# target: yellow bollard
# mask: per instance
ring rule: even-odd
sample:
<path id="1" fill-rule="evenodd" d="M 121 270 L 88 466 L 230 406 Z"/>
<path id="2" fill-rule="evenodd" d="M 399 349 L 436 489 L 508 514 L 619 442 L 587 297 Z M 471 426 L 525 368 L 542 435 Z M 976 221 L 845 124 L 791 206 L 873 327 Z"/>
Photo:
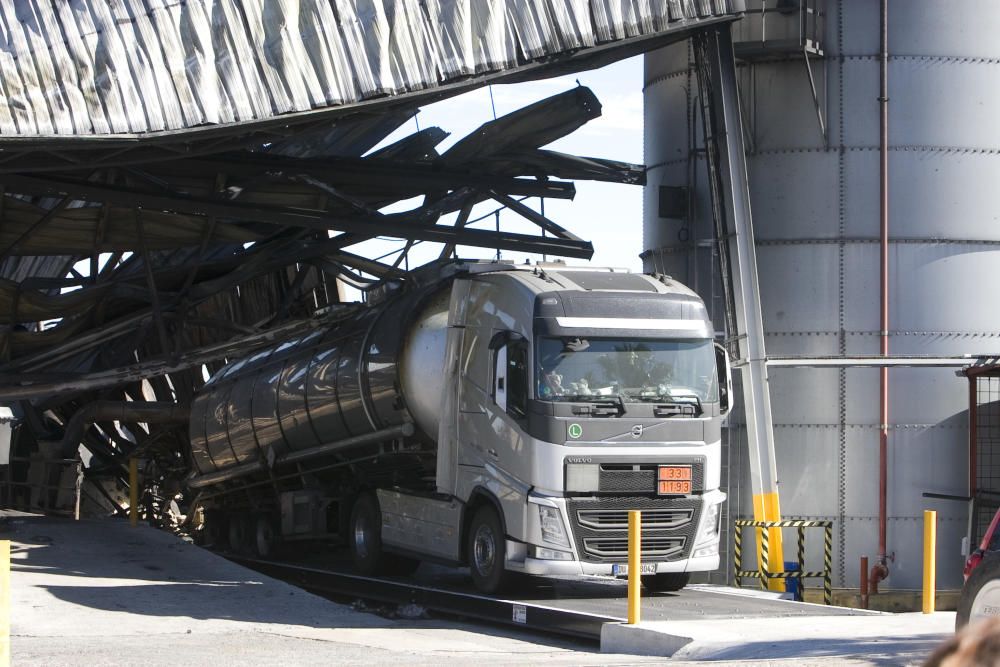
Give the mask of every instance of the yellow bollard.
<path id="1" fill-rule="evenodd" d="M 137 527 L 138 521 L 138 460 L 134 457 L 129 458 L 129 522 L 132 527 Z"/>
<path id="2" fill-rule="evenodd" d="M 640 620 L 640 608 L 641 594 L 640 590 L 641 574 L 641 512 L 632 510 L 628 514 L 628 624 L 637 624 Z"/>
<path id="3" fill-rule="evenodd" d="M 10 662 L 10 540 L 0 540 L 0 667 L 9 667 Z"/>
<path id="4" fill-rule="evenodd" d="M 935 607 L 936 583 L 936 510 L 924 510 L 924 543 L 923 566 L 923 593 L 922 597 L 924 614 L 934 613 Z"/>

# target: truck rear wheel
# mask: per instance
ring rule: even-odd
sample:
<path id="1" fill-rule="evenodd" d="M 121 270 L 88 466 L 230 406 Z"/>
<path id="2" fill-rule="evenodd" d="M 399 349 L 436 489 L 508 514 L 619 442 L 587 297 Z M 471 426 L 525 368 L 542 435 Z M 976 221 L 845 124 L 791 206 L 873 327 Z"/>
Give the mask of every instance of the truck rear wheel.
<path id="1" fill-rule="evenodd" d="M 372 576 L 378 574 L 383 570 L 384 562 L 381 541 L 381 518 L 380 511 L 376 498 L 370 494 L 363 494 L 356 501 L 352 510 L 349 525 L 349 542 L 355 568 L 361 575 Z"/>
<path id="2" fill-rule="evenodd" d="M 643 575 L 641 578 L 642 585 L 648 590 L 654 592 L 674 592 L 682 589 L 690 582 L 690 573 L 660 573 L 651 575 Z"/>
<path id="3" fill-rule="evenodd" d="M 471 576 L 474 584 L 478 590 L 490 594 L 495 593 L 502 588 L 506 579 L 505 558 L 506 539 L 498 513 L 490 506 L 482 506 L 476 512 L 468 529 L 467 540 L 467 553 Z"/>

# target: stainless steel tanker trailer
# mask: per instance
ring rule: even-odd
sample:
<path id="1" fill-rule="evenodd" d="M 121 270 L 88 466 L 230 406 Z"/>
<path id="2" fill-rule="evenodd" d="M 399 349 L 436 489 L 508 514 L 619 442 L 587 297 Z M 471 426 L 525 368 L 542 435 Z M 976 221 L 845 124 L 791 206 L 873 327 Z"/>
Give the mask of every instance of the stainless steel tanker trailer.
<path id="1" fill-rule="evenodd" d="M 550 264 L 456 263 L 427 269 L 406 282 L 393 283 L 332 325 L 230 363 L 207 382 L 192 404 L 190 434 L 195 469 L 187 484 L 198 492 L 204 532 L 214 541 L 267 556 L 278 542 L 339 538 L 349 545 L 357 569 L 364 574 L 410 571 L 422 560 L 469 566 L 475 585 L 486 593 L 500 589 L 506 573 L 623 575 L 627 570 L 627 511 L 642 510 L 642 573 L 647 587 L 675 590 L 685 585 L 691 573 L 718 568 L 721 422 L 730 408 L 729 367 L 702 302 L 692 291 L 668 277 Z"/>

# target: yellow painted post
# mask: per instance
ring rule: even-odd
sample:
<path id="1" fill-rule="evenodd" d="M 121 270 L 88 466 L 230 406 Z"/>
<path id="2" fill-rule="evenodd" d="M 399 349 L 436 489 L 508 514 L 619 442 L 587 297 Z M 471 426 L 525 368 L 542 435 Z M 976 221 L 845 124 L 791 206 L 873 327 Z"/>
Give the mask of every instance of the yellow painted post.
<path id="1" fill-rule="evenodd" d="M 782 538 L 782 533 L 780 528 L 761 529 L 757 529 L 758 557 L 758 570 L 764 570 L 766 565 L 767 571 L 773 573 L 781 573 L 784 569 L 784 562 Z M 772 522 L 781 521 L 781 517 L 778 492 L 753 495 L 752 499 L 754 506 L 754 520 L 759 521 L 765 521 Z M 786 589 L 785 580 L 780 578 L 766 580 L 766 586 L 768 590 L 784 592 Z M 766 563 L 760 546 L 763 542 L 761 532 L 768 530 L 769 557 Z"/>
<path id="2" fill-rule="evenodd" d="M 628 624 L 637 624 L 640 620 L 640 604 L 641 594 L 640 590 L 641 562 L 641 512 L 632 510 L 628 514 Z"/>
<path id="3" fill-rule="evenodd" d="M 935 609 L 936 583 L 936 510 L 924 510 L 924 542 L 923 565 L 923 614 L 933 613 Z"/>
<path id="4" fill-rule="evenodd" d="M 0 667 L 9 667 L 10 662 L 10 540 L 0 540 Z"/>
<path id="5" fill-rule="evenodd" d="M 129 462 L 129 522 L 132 527 L 136 527 L 138 523 L 138 460 L 134 457 L 130 457 Z"/>

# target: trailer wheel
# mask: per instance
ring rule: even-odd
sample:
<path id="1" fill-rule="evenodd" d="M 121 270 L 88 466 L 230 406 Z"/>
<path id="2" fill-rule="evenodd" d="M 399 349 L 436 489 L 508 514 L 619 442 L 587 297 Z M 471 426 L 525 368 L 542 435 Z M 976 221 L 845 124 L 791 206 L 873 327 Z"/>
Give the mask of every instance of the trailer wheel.
<path id="1" fill-rule="evenodd" d="M 272 517 L 266 514 L 261 514 L 256 518 L 255 525 L 254 542 L 253 546 L 255 555 L 262 558 L 266 558 L 274 554 L 276 539 L 276 533 Z"/>
<path id="2" fill-rule="evenodd" d="M 377 500 L 370 494 L 363 494 L 356 501 L 352 510 L 349 525 L 349 540 L 355 569 L 360 573 L 367 576 L 372 576 L 380 573 L 384 567 L 384 558 L 381 542 L 381 518 Z"/>
<path id="3" fill-rule="evenodd" d="M 690 573 L 659 573 L 657 574 L 641 576 L 642 585 L 648 590 L 654 592 L 674 592 L 682 589 L 690 582 Z"/>
<path id="4" fill-rule="evenodd" d="M 506 580 L 505 559 L 506 538 L 497 512 L 490 506 L 483 506 L 477 510 L 470 524 L 467 536 L 467 552 L 471 577 L 476 588 L 485 593 L 492 594 L 502 588 Z"/>
<path id="5" fill-rule="evenodd" d="M 246 554 L 250 549 L 251 542 L 250 535 L 250 523 L 247 516 L 242 514 L 233 514 L 228 517 L 228 544 L 231 551 L 238 554 Z"/>

